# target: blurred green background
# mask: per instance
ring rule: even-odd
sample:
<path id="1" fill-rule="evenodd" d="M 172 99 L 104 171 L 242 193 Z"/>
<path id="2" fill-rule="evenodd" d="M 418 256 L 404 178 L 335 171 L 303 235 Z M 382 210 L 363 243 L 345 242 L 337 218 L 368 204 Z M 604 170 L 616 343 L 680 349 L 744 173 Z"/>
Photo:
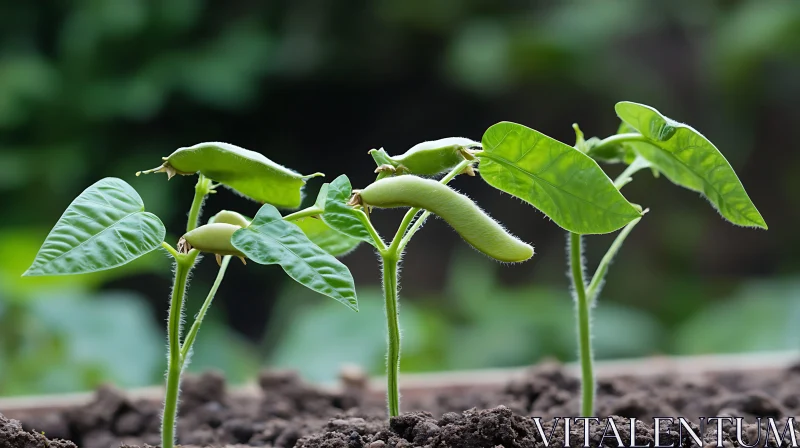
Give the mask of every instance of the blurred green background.
<path id="1" fill-rule="evenodd" d="M 119 270 L 71 278 L 20 278 L 53 224 L 75 196 L 102 176 L 118 176 L 130 182 L 168 226 L 170 242 L 179 236 L 193 193 L 193 178 L 135 177 L 133 172 L 158 165 L 174 148 L 217 139 L 252 149 L 301 172 L 346 173 L 358 188 L 375 179 L 368 149 L 382 147 L 397 155 L 420 141 L 456 135 L 479 139 L 486 127 L 500 120 L 518 121 L 572 145 L 572 123 L 577 121 L 588 136 L 610 136 L 619 125 L 612 106 L 621 99 L 643 102 L 702 131 L 725 153 L 770 227 L 769 232 L 737 228 L 723 221 L 704 199 L 644 172 L 624 192 L 630 200 L 651 208 L 614 263 L 594 318 L 598 358 L 789 349 L 799 347 L 800 291 L 800 153 L 795 136 L 800 120 L 800 4 L 797 0 L 663 1 L 582 1 L 404 0 L 340 1 L 104 0 L 19 2 L 0 0 L 0 193 L 4 218 L 0 222 L 0 396 L 87 390 L 106 380 L 127 387 L 160 383 L 165 366 L 165 322 L 171 271 L 167 255 L 159 250 Z M 401 301 L 405 372 L 527 365 L 546 357 L 575 359 L 573 307 L 565 274 L 565 234 L 539 212 L 492 189 L 475 177 L 454 183 L 514 233 L 537 246 L 532 262 L 510 266 L 497 264 L 472 251 L 440 220 L 430 222 L 411 244 L 403 266 Z M 232 266 L 199 337 L 191 369 L 220 368 L 234 381 L 244 381 L 264 366 L 294 367 L 313 380 L 332 380 L 343 363 L 358 363 L 377 375 L 383 371 L 385 329 L 376 256 L 364 246 L 344 259 L 359 285 L 360 314 L 290 283 L 279 267 Z M 209 257 L 196 270 L 190 289 L 189 315 L 198 308 L 217 270 Z M 206 202 L 206 217 L 225 207 L 253 215 L 259 206 L 223 191 Z M 586 238 L 591 271 L 614 236 Z M 393 232 L 401 214 L 383 211 L 374 215 L 379 230 Z M 322 181 L 314 179 L 306 191 L 312 199 Z"/>

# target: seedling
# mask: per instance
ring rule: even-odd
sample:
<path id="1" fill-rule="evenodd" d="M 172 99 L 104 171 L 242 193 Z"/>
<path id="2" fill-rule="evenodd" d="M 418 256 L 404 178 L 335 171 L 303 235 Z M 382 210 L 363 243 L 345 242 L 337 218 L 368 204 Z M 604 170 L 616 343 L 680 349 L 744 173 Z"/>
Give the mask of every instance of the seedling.
<path id="1" fill-rule="evenodd" d="M 332 228 L 356 240 L 367 242 L 375 247 L 381 259 L 388 333 L 387 362 L 387 402 L 389 416 L 398 416 L 400 411 L 398 380 L 400 356 L 400 333 L 398 308 L 399 264 L 407 244 L 431 214 L 439 215 L 469 244 L 486 255 L 504 262 L 522 262 L 533 256 L 533 248 L 510 234 L 498 223 L 481 210 L 473 201 L 446 185 L 460 173 L 474 175 L 473 164 L 477 163 L 473 154 L 480 147 L 480 143 L 464 138 L 448 138 L 419 144 L 401 156 L 391 157 L 383 149 L 370 151 L 377 164 L 378 180 L 362 190 L 353 190 L 349 179 L 343 174 L 330 184 L 322 220 Z M 387 244 L 371 223 L 368 213 L 374 208 L 390 208 L 409 207 L 392 240 Z M 437 175 L 446 174 L 440 181 L 423 178 L 417 175 Z"/>
<path id="2" fill-rule="evenodd" d="M 297 208 L 301 205 L 302 191 L 307 180 L 322 174 L 304 176 L 277 164 L 257 153 L 227 143 L 201 143 L 175 151 L 157 168 L 139 173 L 165 172 L 171 178 L 176 175 L 198 175 L 185 232 L 174 247 L 165 241 L 165 227 L 157 216 L 145 211 L 143 201 L 135 190 L 122 179 L 106 178 L 89 187 L 72 202 L 47 237 L 31 266 L 23 275 L 31 276 L 84 274 L 113 268 L 127 263 L 162 246 L 175 259 L 174 282 L 168 316 L 168 363 L 162 425 L 162 448 L 173 448 L 181 374 L 189 362 L 193 345 L 205 316 L 223 279 L 232 257 L 248 258 L 261 265 L 279 264 L 289 276 L 302 285 L 336 300 L 357 311 L 357 300 L 352 276 L 347 268 L 334 257 L 351 251 L 360 241 L 339 234 L 314 216 L 321 214 L 325 202 L 282 217 L 276 207 Z M 188 333 L 181 341 L 184 302 L 189 274 L 198 260 L 201 252 L 213 253 L 220 267 L 217 276 Z M 207 224 L 199 225 L 202 206 L 209 194 L 216 193 L 219 186 L 225 186 L 244 196 L 264 204 L 251 220 L 236 212 L 223 211 L 211 218 Z M 320 197 L 327 198 L 327 184 L 323 184 Z"/>
<path id="3" fill-rule="evenodd" d="M 582 382 L 580 415 L 591 416 L 594 410 L 595 383 L 591 342 L 591 306 L 595 304 L 611 262 L 628 236 L 647 211 L 629 202 L 620 191 L 638 171 L 648 168 L 656 175 L 660 173 L 676 184 L 704 194 L 724 218 L 737 225 L 766 228 L 766 224 L 748 196 L 730 165 L 714 145 L 692 128 L 665 117 L 651 107 L 623 101 L 615 107 L 623 123 L 617 134 L 601 140 L 597 138 L 586 140 L 576 124 L 576 146 L 567 145 L 520 124 L 504 122 L 491 126 L 484 134 L 480 143 L 457 139 L 443 139 L 418 145 L 401 156 L 391 157 L 383 149 L 370 152 L 378 165 L 379 181 L 354 195 L 350 204 L 361 206 L 349 223 L 367 241 L 372 240 L 382 258 L 389 334 L 388 367 L 388 398 L 390 415 L 398 414 L 397 369 L 399 358 L 399 335 L 397 317 L 397 264 L 408 241 L 431 213 L 439 214 L 476 249 L 500 261 L 521 261 L 531 256 L 524 244 L 507 235 L 496 223 L 488 223 L 485 216 L 470 200 L 452 195 L 446 184 L 461 171 L 474 175 L 475 168 L 489 185 L 523 200 L 544 213 L 558 225 L 568 231 L 570 275 L 576 302 L 579 352 Z M 411 206 L 391 244 L 386 247 L 372 228 L 365 212 L 371 207 Z M 601 260 L 589 284 L 585 283 L 582 235 L 610 233 L 622 229 Z M 625 163 L 628 167 L 613 182 L 596 162 Z M 449 173 L 435 186 L 433 181 L 415 178 L 413 174 L 430 175 L 450 169 Z M 403 163 L 412 159 L 416 166 L 411 168 Z M 422 208 L 427 210 L 413 221 Z M 390 176 L 402 176 L 394 179 L 382 179 Z"/>
<path id="4" fill-rule="evenodd" d="M 649 168 L 655 175 L 662 174 L 675 184 L 702 193 L 724 218 L 737 225 L 767 229 L 767 225 L 750 199 L 730 165 L 714 145 L 693 128 L 665 117 L 651 107 L 631 102 L 621 102 L 616 105 L 617 114 L 623 122 L 617 134 L 603 139 L 594 138 L 586 140 L 577 125 L 573 125 L 576 133 L 576 145 L 571 147 L 525 126 L 507 122 L 494 125 L 487 130 L 482 139 L 483 151 L 472 154 L 480 161 L 480 175 L 491 185 L 527 202 L 544 213 L 568 232 L 569 275 L 572 283 L 577 312 L 578 342 L 582 381 L 581 416 L 593 416 L 595 384 L 591 343 L 591 307 L 596 303 L 611 261 L 647 210 L 628 202 L 619 191 L 630 182 L 634 173 Z M 589 284 L 585 283 L 582 235 L 609 233 L 622 229 L 601 260 Z M 600 168 L 596 161 L 607 163 L 623 163 L 628 166 L 613 182 Z"/>
<path id="5" fill-rule="evenodd" d="M 736 225 L 767 229 L 767 224 L 751 200 L 728 161 L 708 139 L 691 127 L 668 118 L 649 106 L 631 102 L 620 102 L 614 107 L 622 123 L 617 134 L 603 139 L 593 138 L 586 141 L 577 124 L 573 125 L 576 133 L 576 149 L 601 162 L 627 164 L 625 169 L 612 183 L 619 190 L 630 182 L 634 173 L 649 168 L 655 176 L 662 174 L 676 185 L 698 192 L 706 197 L 723 218 Z M 583 280 L 584 264 L 581 233 L 569 233 L 569 253 L 570 273 L 578 307 L 580 360 L 582 368 L 582 416 L 593 415 L 594 406 L 595 382 L 593 374 L 590 323 L 590 308 L 596 303 L 611 261 L 641 217 L 629 222 L 617 237 L 601 260 L 590 282 L 586 285 Z"/>

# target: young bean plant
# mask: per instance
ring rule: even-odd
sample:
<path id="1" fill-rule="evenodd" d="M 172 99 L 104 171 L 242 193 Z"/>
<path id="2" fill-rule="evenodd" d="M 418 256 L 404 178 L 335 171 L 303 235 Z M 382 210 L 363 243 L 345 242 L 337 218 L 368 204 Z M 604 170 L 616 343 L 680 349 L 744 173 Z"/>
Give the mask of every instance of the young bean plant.
<path id="1" fill-rule="evenodd" d="M 301 205 L 302 191 L 307 180 L 322 174 L 304 176 L 275 163 L 258 153 L 225 143 L 212 142 L 179 149 L 164 159 L 163 165 L 141 173 L 165 172 L 170 180 L 176 174 L 198 177 L 185 231 L 174 247 L 165 241 L 166 229 L 159 217 L 146 211 L 141 197 L 127 182 L 116 178 L 105 178 L 86 189 L 68 207 L 45 240 L 32 265 L 23 275 L 32 276 L 84 274 L 119 267 L 162 246 L 175 260 L 174 281 L 169 308 L 166 386 L 162 419 L 162 448 L 173 448 L 175 441 L 175 427 L 179 398 L 181 374 L 189 363 L 192 347 L 201 325 L 227 270 L 231 257 L 248 258 L 261 265 L 279 264 L 292 279 L 316 292 L 330 297 L 357 311 L 357 300 L 352 276 L 347 268 L 335 258 L 354 249 L 360 240 L 341 235 L 313 216 L 321 215 L 328 190 L 327 184 L 323 184 L 318 202 L 311 207 L 283 216 L 276 207 L 295 209 Z M 183 310 L 189 275 L 203 251 L 214 255 L 219 266 L 218 274 L 189 331 L 182 339 Z M 221 185 L 262 204 L 252 220 L 237 212 L 222 211 L 200 225 L 201 206 L 209 195 L 215 193 Z"/>
<path id="2" fill-rule="evenodd" d="M 615 107 L 622 124 L 616 134 L 604 139 L 593 138 L 586 140 L 577 125 L 573 125 L 576 133 L 576 145 L 570 146 L 520 124 L 501 122 L 488 128 L 479 143 L 461 139 L 444 139 L 420 144 L 401 156 L 391 157 L 383 149 L 370 151 L 378 166 L 379 180 L 356 195 L 351 204 L 361 205 L 365 211 L 372 207 L 412 206 L 392 243 L 386 248 L 376 236 L 374 241 L 383 260 L 389 336 L 388 372 L 390 416 L 398 413 L 397 370 L 399 343 L 396 302 L 397 262 L 407 242 L 431 212 L 440 215 L 475 248 L 501 261 L 522 261 L 532 254 L 494 223 L 486 222 L 484 216 L 470 201 L 444 194 L 445 184 L 460 172 L 477 173 L 490 185 L 535 207 L 568 232 L 569 275 L 574 293 L 582 384 L 580 413 L 584 416 L 593 416 L 595 389 L 591 340 L 591 309 L 597 300 L 610 264 L 625 240 L 647 211 L 627 200 L 620 191 L 638 170 L 649 169 L 656 175 L 662 174 L 675 184 L 703 194 L 724 218 L 736 225 L 767 229 L 766 224 L 728 162 L 714 145 L 693 128 L 665 117 L 651 107 L 631 102 L 621 102 Z M 622 229 L 602 258 L 589 282 L 584 281 L 583 235 L 610 233 Z M 597 163 L 626 163 L 624 170 L 613 182 Z M 451 169 L 438 185 L 412 175 L 433 175 Z M 361 212 L 353 223 L 360 222 L 374 235 L 365 213 Z M 427 210 L 414 221 L 421 208 Z M 494 231 L 482 230 L 483 224 Z"/>
<path id="3" fill-rule="evenodd" d="M 430 215 L 435 214 L 448 223 L 466 242 L 485 255 L 504 262 L 521 262 L 533 257 L 534 251 L 531 246 L 515 238 L 467 197 L 446 185 L 458 175 L 464 173 L 474 176 L 473 164 L 477 163 L 473 154 L 481 144 L 465 138 L 447 138 L 419 144 L 398 157 L 392 157 L 383 149 L 370 151 L 377 164 L 378 179 L 363 189 L 354 191 L 348 178 L 344 175 L 340 176 L 329 185 L 322 220 L 332 228 L 354 239 L 366 242 L 376 249 L 381 259 L 388 335 L 387 360 L 387 400 L 389 416 L 397 416 L 400 412 L 398 378 L 400 358 L 400 331 L 398 306 L 399 264 L 408 243 Z M 404 207 L 408 209 L 391 241 L 385 242 L 371 223 L 368 213 L 375 208 L 391 208 Z M 439 182 L 422 176 L 444 175 Z"/>
<path id="4" fill-rule="evenodd" d="M 694 128 L 666 117 L 652 107 L 632 102 L 618 102 L 614 108 L 621 121 L 617 134 L 601 139 L 597 138 L 585 139 L 577 124 L 573 125 L 576 133 L 575 149 L 599 162 L 611 164 L 620 163 L 628 165 L 612 184 L 618 191 L 632 181 L 633 174 L 647 168 L 656 176 L 662 174 L 674 184 L 699 193 L 705 197 L 724 219 L 738 226 L 767 229 L 767 224 L 751 200 L 730 164 L 715 145 Z M 593 374 L 590 323 L 590 309 L 597 301 L 610 263 L 632 230 L 642 218 L 635 218 L 624 227 L 601 260 L 591 280 L 586 284 L 583 279 L 584 267 L 583 250 L 580 232 L 569 232 L 569 259 L 571 278 L 578 306 L 580 361 L 582 369 L 582 398 L 581 411 L 584 416 L 592 415 L 594 410 L 595 380 Z"/>
<path id="5" fill-rule="evenodd" d="M 711 142 L 693 128 L 665 117 L 651 107 L 631 102 L 621 102 L 616 105 L 616 113 L 622 121 L 618 133 L 604 139 L 593 138 L 586 140 L 577 125 L 573 125 L 576 133 L 576 145 L 569 146 L 534 130 L 515 123 L 503 122 L 490 127 L 482 137 L 482 150 L 471 153 L 479 162 L 479 173 L 487 183 L 528 203 L 542 212 L 568 232 L 569 273 L 576 302 L 579 356 L 581 368 L 581 416 L 592 416 L 594 411 L 595 382 L 591 341 L 591 309 L 597 300 L 610 264 L 625 240 L 647 211 L 627 201 L 619 191 L 632 180 L 632 174 L 648 168 L 656 175 L 661 174 L 677 185 L 701 193 L 724 218 L 736 225 L 767 229 L 766 223 L 748 196 L 729 163 Z M 583 235 L 608 233 L 622 229 L 601 260 L 588 285 L 584 279 Z M 597 162 L 627 164 L 623 172 L 613 181 L 600 168 Z"/>

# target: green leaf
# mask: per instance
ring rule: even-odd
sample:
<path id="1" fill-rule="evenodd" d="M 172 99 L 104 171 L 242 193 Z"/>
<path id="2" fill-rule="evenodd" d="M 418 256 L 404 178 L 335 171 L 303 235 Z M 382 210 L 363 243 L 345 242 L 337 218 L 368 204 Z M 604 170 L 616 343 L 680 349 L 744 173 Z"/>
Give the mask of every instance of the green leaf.
<path id="1" fill-rule="evenodd" d="M 325 183 L 321 186 L 314 205 L 308 209 L 316 209 L 319 214 L 312 216 L 291 221 L 296 224 L 309 238 L 313 242 L 329 253 L 337 257 L 346 255 L 356 248 L 362 241 L 351 237 L 332 228 L 325 223 L 321 218 L 324 212 L 327 199 L 329 184 Z"/>
<path id="2" fill-rule="evenodd" d="M 327 197 L 329 188 L 329 183 L 323 183 L 318 193 L 317 197 L 315 201 L 314 206 L 322 210 L 325 210 L 325 205 L 327 201 Z"/>
<path id="3" fill-rule="evenodd" d="M 650 141 L 626 143 L 647 160 L 675 184 L 703 194 L 722 215 L 726 219 L 735 224 L 767 229 L 767 225 L 749 197 L 734 171 L 726 159 L 712 143 L 693 128 L 663 116 L 655 109 L 645 105 L 629 102 L 621 102 L 616 105 L 616 112 L 623 121 L 634 128 Z"/>
<path id="4" fill-rule="evenodd" d="M 284 208 L 298 208 L 302 201 L 302 190 L 308 178 L 322 176 L 321 172 L 305 176 L 272 161 L 260 153 L 248 150 L 231 144 L 219 142 L 208 142 L 178 149 L 166 158 L 162 166 L 139 173 L 165 172 L 170 178 L 176 174 L 189 175 L 200 173 L 211 179 L 224 185 L 255 201 L 272 204 Z"/>
<path id="5" fill-rule="evenodd" d="M 568 231 L 581 234 L 596 234 L 612 232 L 641 216 L 640 212 L 628 202 L 594 160 L 574 148 L 527 127 L 512 122 L 502 122 L 489 127 L 482 139 L 483 151 L 476 154 L 480 159 L 480 174 L 487 183 L 527 202 L 543 212 L 557 224 Z"/>
<path id="6" fill-rule="evenodd" d="M 305 234 L 311 241 L 330 254 L 338 257 L 346 255 L 353 251 L 362 241 L 351 237 L 331 228 L 323 221 L 319 218 L 315 217 L 308 217 L 293 221 Z"/>
<path id="7" fill-rule="evenodd" d="M 264 265 L 279 264 L 289 276 L 299 283 L 315 291 L 330 297 L 357 311 L 358 307 L 353 278 L 348 268 L 334 257 L 312 242 L 295 224 L 285 221 L 274 206 L 265 203 L 258 212 L 249 227 L 237 230 L 231 240 L 234 246 L 255 262 Z"/>
<path id="8" fill-rule="evenodd" d="M 364 223 L 366 216 L 363 211 L 355 209 L 347 204 L 352 194 L 352 187 L 348 177 L 345 175 L 341 175 L 328 185 L 327 197 L 322 218 L 325 223 L 332 228 L 346 235 L 368 243 L 375 246 L 375 243 Z"/>
<path id="9" fill-rule="evenodd" d="M 73 201 L 50 232 L 30 267 L 23 275 L 28 276 L 81 274 L 109 269 L 123 265 L 157 248 L 164 241 L 165 229 L 159 218 L 152 214 L 144 211 L 144 205 L 139 195 L 128 183 L 116 178 L 105 178 L 90 186 Z"/>

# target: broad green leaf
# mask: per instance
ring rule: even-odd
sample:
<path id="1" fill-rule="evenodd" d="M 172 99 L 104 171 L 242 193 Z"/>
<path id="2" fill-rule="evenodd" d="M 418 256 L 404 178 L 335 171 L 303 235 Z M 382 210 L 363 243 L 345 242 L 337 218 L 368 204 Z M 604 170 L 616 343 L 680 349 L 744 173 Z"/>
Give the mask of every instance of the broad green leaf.
<path id="1" fill-rule="evenodd" d="M 321 219 L 324 212 L 328 194 L 329 184 L 325 182 L 321 187 L 314 205 L 321 213 L 317 216 L 303 218 L 293 221 L 309 238 L 313 242 L 329 253 L 337 257 L 346 255 L 356 248 L 362 241 L 351 237 L 332 228 Z"/>
<path id="2" fill-rule="evenodd" d="M 325 205 L 327 201 L 327 197 L 329 188 L 329 183 L 323 183 L 315 201 L 314 206 L 322 210 L 325 210 Z"/>
<path id="3" fill-rule="evenodd" d="M 231 240 L 234 246 L 255 262 L 264 265 L 279 264 L 289 276 L 299 283 L 315 291 L 339 301 L 354 310 L 358 310 L 356 294 L 353 278 L 348 268 L 334 257 L 312 242 L 295 224 L 285 221 L 274 206 L 265 203 L 257 213 L 250 226 L 236 231 Z"/>
<path id="4" fill-rule="evenodd" d="M 329 184 L 327 191 L 327 199 L 324 207 L 325 211 L 322 216 L 323 221 L 332 228 L 346 235 L 368 243 L 374 246 L 375 243 L 362 220 L 366 218 L 363 211 L 355 209 L 347 204 L 352 194 L 352 187 L 348 177 L 345 175 L 341 175 Z"/>
<path id="5" fill-rule="evenodd" d="M 361 244 L 361 240 L 353 238 L 338 231 L 333 229 L 322 220 L 322 215 L 325 211 L 325 203 L 328 199 L 328 183 L 324 183 L 320 188 L 316 200 L 311 208 L 319 211 L 319 214 L 310 217 L 297 219 L 293 221 L 313 243 L 320 247 L 335 257 L 343 256 L 348 254 Z"/>
<path id="6" fill-rule="evenodd" d="M 305 234 L 311 241 L 332 255 L 337 257 L 346 255 L 355 249 L 362 241 L 351 237 L 331 228 L 323 221 L 317 217 L 308 217 L 293 221 Z"/>
<path id="7" fill-rule="evenodd" d="M 102 284 L 132 275 L 146 273 L 160 273 L 169 269 L 171 261 L 166 257 L 141 257 L 117 268 L 80 275 L 21 277 L 31 264 L 51 228 L 41 228 L 34 225 L 24 227 L 10 227 L 0 230 L 0 284 L 5 295 L 0 299 L 17 303 L 31 300 L 38 294 L 44 291 L 63 291 L 67 290 L 82 291 L 95 290 Z"/>
<path id="8" fill-rule="evenodd" d="M 696 130 L 662 115 L 652 107 L 630 102 L 621 102 L 616 105 L 616 112 L 623 121 L 634 128 L 650 141 L 646 142 L 630 142 L 631 147 L 674 183 L 685 188 L 702 193 L 723 216 L 732 223 L 744 226 L 758 227 L 766 229 L 767 225 L 747 194 L 742 184 L 726 159 L 712 143 Z"/>
<path id="9" fill-rule="evenodd" d="M 30 267 L 23 275 L 28 276 L 81 274 L 109 269 L 123 265 L 159 247 L 165 237 L 165 228 L 159 218 L 152 214 L 144 211 L 144 205 L 139 195 L 128 183 L 116 178 L 105 178 L 92 185 L 83 192 L 70 204 L 46 239 Z"/>
<path id="10" fill-rule="evenodd" d="M 476 154 L 480 159 L 480 174 L 487 183 L 527 202 L 543 212 L 557 224 L 568 231 L 581 234 L 596 234 L 612 232 L 641 216 L 639 211 L 625 199 L 594 160 L 574 148 L 527 127 L 515 123 L 501 122 L 490 127 L 483 136 L 483 151 Z"/>
<path id="11" fill-rule="evenodd" d="M 253 200 L 285 208 L 296 208 L 301 205 L 303 188 L 307 179 L 323 175 L 319 173 L 305 176 L 272 161 L 260 153 L 248 150 L 231 144 L 219 142 L 205 142 L 190 147 L 180 148 L 164 159 L 164 163 L 159 167 L 139 173 L 166 172 L 169 178 L 176 174 L 189 175 L 200 173 L 213 180 L 220 183 Z"/>

